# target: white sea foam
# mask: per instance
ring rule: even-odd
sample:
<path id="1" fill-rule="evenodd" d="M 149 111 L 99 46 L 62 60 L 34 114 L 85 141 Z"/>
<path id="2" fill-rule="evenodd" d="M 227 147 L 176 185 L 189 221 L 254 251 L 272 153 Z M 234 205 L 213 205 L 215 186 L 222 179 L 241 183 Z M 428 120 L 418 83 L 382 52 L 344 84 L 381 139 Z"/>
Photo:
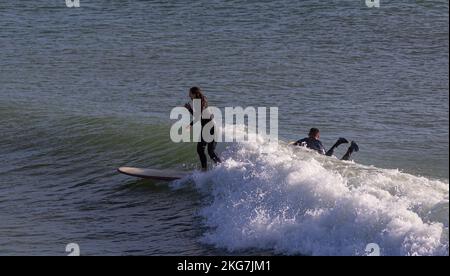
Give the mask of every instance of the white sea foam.
<path id="1" fill-rule="evenodd" d="M 208 229 L 202 238 L 202 242 L 231 251 L 258 249 L 263 250 L 271 250 L 280 254 L 335 255 L 364 255 L 364 250 L 367 244 L 376 243 L 380 246 L 382 255 L 449 255 L 449 234 L 448 230 L 449 210 L 449 187 L 448 183 L 415 176 L 394 170 L 379 169 L 325 157 L 303 149 L 295 149 L 289 146 L 270 143 L 260 138 L 256 142 L 233 144 L 224 152 L 224 163 L 207 173 L 194 175 L 193 179 L 197 189 L 205 194 L 205 205 L 200 212 Z"/>

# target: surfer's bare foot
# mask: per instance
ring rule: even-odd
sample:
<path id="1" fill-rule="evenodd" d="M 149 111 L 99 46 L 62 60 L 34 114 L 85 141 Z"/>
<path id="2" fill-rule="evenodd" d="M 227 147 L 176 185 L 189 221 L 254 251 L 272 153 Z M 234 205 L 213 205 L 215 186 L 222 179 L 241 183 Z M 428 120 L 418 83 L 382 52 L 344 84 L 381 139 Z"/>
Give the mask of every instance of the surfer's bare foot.
<path id="1" fill-rule="evenodd" d="M 343 138 L 339 138 L 335 145 L 336 145 L 336 147 L 344 143 L 349 143 L 347 139 Z"/>
<path id="2" fill-rule="evenodd" d="M 350 148 L 352 151 L 357 152 L 359 151 L 359 146 L 355 143 L 357 142 L 352 141 L 351 144 Z"/>

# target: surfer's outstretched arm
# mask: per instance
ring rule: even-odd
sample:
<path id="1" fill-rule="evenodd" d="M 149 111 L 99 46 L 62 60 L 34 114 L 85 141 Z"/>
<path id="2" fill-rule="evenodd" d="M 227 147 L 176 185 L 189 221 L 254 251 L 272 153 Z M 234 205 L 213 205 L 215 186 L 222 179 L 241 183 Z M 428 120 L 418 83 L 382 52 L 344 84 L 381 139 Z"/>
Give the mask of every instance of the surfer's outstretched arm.
<path id="1" fill-rule="evenodd" d="M 347 142 L 349 141 L 344 138 L 339 138 L 335 144 L 326 152 L 326 156 L 331 156 L 333 155 L 334 151 L 339 145 L 345 143 L 349 143 Z"/>

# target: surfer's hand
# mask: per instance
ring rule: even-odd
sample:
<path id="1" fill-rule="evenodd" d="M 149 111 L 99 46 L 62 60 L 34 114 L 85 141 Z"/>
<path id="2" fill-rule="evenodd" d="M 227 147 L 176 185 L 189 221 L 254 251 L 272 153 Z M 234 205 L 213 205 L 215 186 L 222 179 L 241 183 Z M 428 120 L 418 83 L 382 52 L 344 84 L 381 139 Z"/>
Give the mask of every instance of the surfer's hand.
<path id="1" fill-rule="evenodd" d="M 191 128 L 191 125 L 187 125 L 186 128 L 188 130 L 192 129 Z"/>
<path id="2" fill-rule="evenodd" d="M 188 103 L 187 103 L 183 106 L 191 112 L 192 110 L 192 108 L 190 104 Z"/>

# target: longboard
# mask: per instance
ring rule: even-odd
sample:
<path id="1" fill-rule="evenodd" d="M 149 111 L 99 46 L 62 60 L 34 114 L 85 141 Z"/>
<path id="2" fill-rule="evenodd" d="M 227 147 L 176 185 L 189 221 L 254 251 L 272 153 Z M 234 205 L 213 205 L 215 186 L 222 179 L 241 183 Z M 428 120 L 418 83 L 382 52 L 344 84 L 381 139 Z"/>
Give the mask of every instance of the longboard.
<path id="1" fill-rule="evenodd" d="M 181 179 L 191 174 L 187 172 L 186 172 L 170 170 L 148 169 L 128 167 L 122 167 L 118 169 L 118 173 L 119 172 L 126 175 L 136 177 L 148 179 L 158 180 L 171 181 Z"/>

